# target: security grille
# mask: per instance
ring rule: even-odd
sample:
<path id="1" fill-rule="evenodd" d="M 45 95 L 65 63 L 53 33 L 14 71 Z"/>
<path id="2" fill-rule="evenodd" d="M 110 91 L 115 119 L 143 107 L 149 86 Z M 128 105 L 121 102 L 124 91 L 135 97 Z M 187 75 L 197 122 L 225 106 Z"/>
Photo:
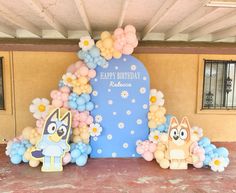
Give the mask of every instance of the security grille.
<path id="1" fill-rule="evenodd" d="M 3 59 L 4 58 L 0 57 L 0 110 L 4 110 L 5 109 L 4 100 L 4 91 L 3 76 Z"/>
<path id="2" fill-rule="evenodd" d="M 232 109 L 236 109 L 236 61 L 216 60 L 204 60 L 204 71 L 203 92 L 202 109 L 225 109 L 229 110 Z"/>

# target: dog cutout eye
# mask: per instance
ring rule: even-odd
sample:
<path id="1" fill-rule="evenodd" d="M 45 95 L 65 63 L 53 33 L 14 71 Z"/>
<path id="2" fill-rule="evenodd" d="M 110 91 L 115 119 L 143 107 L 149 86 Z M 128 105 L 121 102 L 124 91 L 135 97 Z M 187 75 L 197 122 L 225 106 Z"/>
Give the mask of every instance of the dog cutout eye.
<path id="1" fill-rule="evenodd" d="M 67 130 L 65 126 L 61 126 L 57 131 L 58 136 L 62 137 L 66 135 Z"/>
<path id="2" fill-rule="evenodd" d="M 56 130 L 56 124 L 54 123 L 50 123 L 47 128 L 47 130 L 49 134 L 53 134 Z"/>
<path id="3" fill-rule="evenodd" d="M 175 135 L 176 137 L 178 133 L 177 129 L 172 129 L 170 133 L 170 137 L 173 138 Z"/>
<path id="4" fill-rule="evenodd" d="M 181 129 L 180 132 L 180 134 L 179 135 L 182 140 L 185 140 L 187 138 L 188 134 L 186 130 L 185 129 Z"/>

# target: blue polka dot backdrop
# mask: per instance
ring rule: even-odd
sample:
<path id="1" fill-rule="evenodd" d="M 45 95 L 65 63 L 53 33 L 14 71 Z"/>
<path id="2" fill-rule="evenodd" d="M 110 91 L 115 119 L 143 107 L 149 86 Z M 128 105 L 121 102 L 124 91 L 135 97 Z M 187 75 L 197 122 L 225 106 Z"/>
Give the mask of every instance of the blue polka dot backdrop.
<path id="1" fill-rule="evenodd" d="M 98 67 L 97 70 L 97 77 L 90 82 L 93 88 L 92 97 L 95 107 L 92 114 L 96 121 L 102 126 L 103 130 L 101 135 L 97 137 L 92 137 L 91 142 L 92 150 L 91 157 L 95 158 L 114 157 L 140 157 L 136 152 L 136 144 L 138 141 L 147 139 L 149 133 L 147 115 L 149 107 L 149 89 L 150 84 L 149 75 L 143 64 L 139 60 L 132 56 L 128 55 L 123 55 L 122 58 L 109 60 L 106 68 Z"/>

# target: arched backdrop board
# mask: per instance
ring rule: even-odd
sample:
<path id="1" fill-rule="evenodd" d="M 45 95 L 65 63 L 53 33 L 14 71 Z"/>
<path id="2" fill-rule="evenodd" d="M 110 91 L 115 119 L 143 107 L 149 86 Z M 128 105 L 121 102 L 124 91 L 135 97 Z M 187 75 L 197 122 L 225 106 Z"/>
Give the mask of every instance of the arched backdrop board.
<path id="1" fill-rule="evenodd" d="M 119 59 L 113 59 L 108 62 L 108 68 L 97 67 L 97 77 L 91 81 L 92 88 L 93 86 L 92 100 L 95 104 L 95 108 L 92 112 L 96 122 L 99 122 L 103 129 L 102 134 L 97 137 L 92 137 L 91 142 L 92 150 L 91 157 L 95 158 L 104 157 L 140 157 L 136 152 L 136 144 L 138 140 L 144 140 L 148 138 L 148 132 L 149 134 L 147 115 L 149 107 L 149 98 L 150 82 L 149 75 L 143 64 L 139 60 L 132 56 L 128 55 L 124 55 Z"/>

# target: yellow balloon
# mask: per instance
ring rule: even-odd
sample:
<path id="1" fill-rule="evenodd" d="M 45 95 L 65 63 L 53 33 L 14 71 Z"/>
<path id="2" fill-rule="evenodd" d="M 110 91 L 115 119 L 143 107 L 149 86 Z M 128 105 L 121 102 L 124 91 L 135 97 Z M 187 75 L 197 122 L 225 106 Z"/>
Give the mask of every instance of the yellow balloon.
<path id="1" fill-rule="evenodd" d="M 110 38 L 106 38 L 102 41 L 102 45 L 105 46 L 103 47 L 108 49 L 113 47 L 113 40 Z"/>
<path id="2" fill-rule="evenodd" d="M 164 169 L 165 169 L 169 168 L 170 164 L 169 160 L 165 159 L 164 159 L 160 161 L 160 167 Z"/>
<path id="3" fill-rule="evenodd" d="M 104 40 L 106 38 L 110 38 L 111 36 L 111 34 L 107 31 L 105 31 L 101 33 L 101 39 Z"/>
<path id="4" fill-rule="evenodd" d="M 22 134 L 25 139 L 29 139 L 31 134 L 31 132 L 33 128 L 31 127 L 27 127 L 23 129 Z"/>
<path id="5" fill-rule="evenodd" d="M 164 159 L 164 152 L 159 150 L 157 150 L 154 154 L 155 158 L 160 161 L 160 160 Z"/>
<path id="6" fill-rule="evenodd" d="M 113 52 L 113 57 L 117 59 L 121 57 L 122 54 L 120 52 L 116 51 Z"/>
<path id="7" fill-rule="evenodd" d="M 102 45 L 102 41 L 100 39 L 98 42 L 97 40 L 96 46 L 101 49 Z"/>
<path id="8" fill-rule="evenodd" d="M 150 120 L 148 123 L 149 128 L 152 129 L 156 128 L 157 124 L 154 122 L 156 121 Z"/>
<path id="9" fill-rule="evenodd" d="M 74 136 L 73 137 L 73 142 L 76 143 L 81 142 L 82 141 L 80 136 L 78 135 Z"/>
<path id="10" fill-rule="evenodd" d="M 74 135 L 79 135 L 80 133 L 80 132 L 79 128 L 74 128 L 72 132 L 73 132 Z"/>
<path id="11" fill-rule="evenodd" d="M 153 104 L 151 105 L 150 106 L 150 112 L 154 112 L 158 110 L 158 105 L 154 104 Z"/>
<path id="12" fill-rule="evenodd" d="M 85 85 L 83 84 L 87 84 L 88 80 L 86 77 L 81 76 L 78 80 L 80 84 Z"/>
<path id="13" fill-rule="evenodd" d="M 30 160 L 31 158 L 31 152 L 27 150 L 24 154 L 24 157 L 26 160 Z"/>

